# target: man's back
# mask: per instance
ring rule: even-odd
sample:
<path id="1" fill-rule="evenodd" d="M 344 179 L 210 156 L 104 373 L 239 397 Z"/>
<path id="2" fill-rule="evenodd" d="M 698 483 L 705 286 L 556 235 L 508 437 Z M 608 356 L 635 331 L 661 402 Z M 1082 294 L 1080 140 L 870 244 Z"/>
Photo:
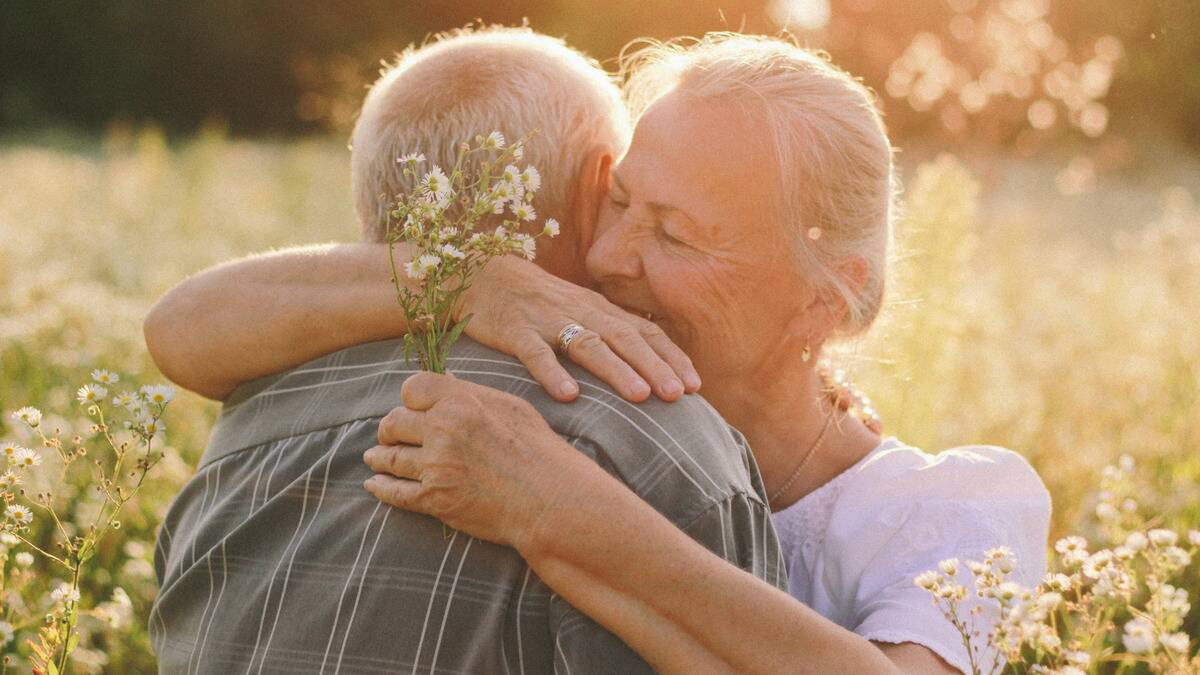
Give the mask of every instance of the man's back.
<path id="1" fill-rule="evenodd" d="M 386 341 L 344 350 L 242 388 L 227 403 L 199 468 L 171 508 L 160 533 L 156 564 L 162 589 L 149 621 L 162 672 L 624 672 L 650 669 L 622 643 L 552 593 L 513 550 L 448 530 L 434 519 L 381 505 L 361 487 L 371 472 L 362 462 L 362 452 L 374 444 L 379 419 L 399 403 L 400 384 L 415 370 L 404 362 L 399 341 Z M 456 376 L 509 392 L 532 402 L 556 431 L 708 548 L 783 589 L 787 585 L 757 472 L 746 446 L 704 401 L 694 396 L 676 403 L 629 404 L 580 371 L 581 397 L 569 406 L 552 402 L 518 362 L 464 338 L 455 349 L 448 366 Z"/>

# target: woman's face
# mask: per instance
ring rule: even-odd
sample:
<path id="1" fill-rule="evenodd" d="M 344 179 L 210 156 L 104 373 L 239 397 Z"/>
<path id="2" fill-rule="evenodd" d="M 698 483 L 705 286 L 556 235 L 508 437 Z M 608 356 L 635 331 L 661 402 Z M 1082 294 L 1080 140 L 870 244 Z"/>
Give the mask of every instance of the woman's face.
<path id="1" fill-rule="evenodd" d="M 766 363 L 781 346 L 811 294 L 793 262 L 794 241 L 778 217 L 779 180 L 764 124 L 732 103 L 698 102 L 676 92 L 659 99 L 639 120 L 630 149 L 613 174 L 613 184 L 599 219 L 596 238 L 587 256 L 587 269 L 610 300 L 642 315 L 648 314 L 691 356 L 705 380 L 743 372 Z"/>

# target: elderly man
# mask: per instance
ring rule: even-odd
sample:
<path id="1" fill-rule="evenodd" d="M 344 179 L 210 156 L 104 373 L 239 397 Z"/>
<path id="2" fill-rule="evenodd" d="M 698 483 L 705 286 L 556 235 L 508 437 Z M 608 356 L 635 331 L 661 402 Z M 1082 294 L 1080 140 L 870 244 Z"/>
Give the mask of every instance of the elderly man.
<path id="1" fill-rule="evenodd" d="M 371 90 L 354 133 L 352 162 L 356 206 L 367 244 L 292 252 L 236 263 L 189 280 L 166 296 L 146 321 L 147 343 L 166 375 L 226 404 L 196 474 L 184 488 L 163 523 L 155 562 L 162 589 L 149 621 L 162 672 L 629 672 L 648 668 L 629 648 L 549 590 L 512 548 L 490 544 L 447 529 L 434 519 L 384 506 L 361 487 L 371 472 L 362 454 L 376 443 L 381 421 L 405 396 L 428 395 L 404 384 L 413 373 L 395 339 L 346 348 L 346 337 L 375 322 L 380 340 L 404 330 L 393 311 L 331 316 L 319 313 L 322 292 L 362 293 L 363 307 L 378 307 L 390 294 L 383 247 L 388 197 L 408 188 L 394 161 L 401 153 L 422 150 L 435 163 L 447 164 L 462 139 L 497 128 L 513 138 L 537 129 L 525 155 L 546 177 L 540 209 L 570 224 L 540 259 L 542 267 L 570 281 L 587 281 L 581 267 L 612 162 L 628 142 L 628 122 L 614 86 L 594 64 L 558 41 L 525 30 L 499 29 L 452 35 L 406 55 Z M 639 352 L 617 356 L 592 332 L 579 340 L 571 355 L 616 384 L 616 391 L 573 366 L 569 376 L 547 348 L 522 359 L 536 370 L 536 381 L 520 362 L 464 338 L 452 353 L 449 366 L 459 377 L 516 394 L 537 408 L 551 428 L 710 550 L 782 589 L 786 584 L 757 469 L 744 443 L 701 398 L 680 395 L 698 385 L 689 364 L 654 331 L 627 318 L 647 336 Z M 230 390 L 246 379 L 248 359 L 262 376 L 321 354 L 327 355 Z M 590 316 L 589 325 L 617 326 L 618 309 Z M 537 382 L 550 385 L 567 406 L 546 395 Z M 322 290 L 323 275 L 340 280 L 333 291 Z M 347 266 L 357 270 L 360 284 L 347 282 Z M 653 389 L 662 399 L 635 405 Z"/>

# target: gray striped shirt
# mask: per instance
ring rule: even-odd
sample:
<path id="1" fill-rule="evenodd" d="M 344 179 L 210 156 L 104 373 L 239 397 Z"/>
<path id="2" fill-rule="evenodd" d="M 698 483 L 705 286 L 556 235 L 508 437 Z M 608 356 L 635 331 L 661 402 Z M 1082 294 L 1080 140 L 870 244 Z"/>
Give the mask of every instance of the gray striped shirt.
<path id="1" fill-rule="evenodd" d="M 641 672 L 651 670 L 626 645 L 557 596 L 534 575 L 516 551 L 445 529 L 436 519 L 382 505 L 360 486 L 371 473 L 360 457 L 374 443 L 379 419 L 399 403 L 401 383 L 415 371 L 404 362 L 399 340 L 352 347 L 240 388 L 226 403 L 196 473 L 178 495 L 161 527 L 155 561 L 161 591 L 148 622 L 163 673 L 375 673 L 534 673 Z M 579 399 L 570 405 L 553 402 L 518 362 L 464 338 L 454 349 L 448 368 L 459 377 L 512 393 L 533 403 L 558 433 L 710 550 L 784 590 L 785 573 L 758 472 L 744 441 L 703 399 L 692 395 L 677 403 L 628 404 L 597 380 L 571 366 L 582 387 Z"/>

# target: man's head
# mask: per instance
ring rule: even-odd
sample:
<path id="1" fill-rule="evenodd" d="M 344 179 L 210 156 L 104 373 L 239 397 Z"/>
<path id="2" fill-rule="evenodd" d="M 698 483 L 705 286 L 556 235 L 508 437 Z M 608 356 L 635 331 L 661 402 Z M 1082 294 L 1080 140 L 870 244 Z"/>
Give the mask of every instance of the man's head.
<path id="1" fill-rule="evenodd" d="M 379 242 L 386 238 L 387 213 L 396 196 L 412 189 L 411 180 L 404 176 L 396 158 L 408 152 L 424 152 L 430 165 L 452 167 L 460 143 L 497 129 L 513 140 L 533 133 L 525 146 L 525 161 L 537 167 L 544 179 L 536 204 L 539 214 L 566 222 L 562 236 L 552 244 L 543 240 L 538 261 L 548 270 L 575 282 L 585 279 L 582 261 L 590 242 L 598 205 L 607 184 L 609 166 L 624 150 L 630 137 L 630 121 L 614 80 L 593 61 L 556 39 L 522 28 L 495 28 L 451 32 L 420 48 L 407 50 L 375 83 L 367 97 L 352 136 L 352 177 L 356 209 L 364 239 Z"/>

